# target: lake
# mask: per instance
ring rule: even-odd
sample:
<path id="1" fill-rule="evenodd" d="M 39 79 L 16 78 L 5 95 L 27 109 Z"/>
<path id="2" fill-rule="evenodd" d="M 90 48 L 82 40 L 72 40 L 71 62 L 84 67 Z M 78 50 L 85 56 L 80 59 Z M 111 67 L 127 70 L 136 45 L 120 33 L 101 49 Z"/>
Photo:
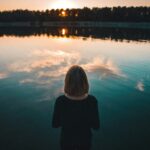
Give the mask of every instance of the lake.
<path id="1" fill-rule="evenodd" d="M 0 33 L 0 121 L 0 130 L 1 150 L 59 150 L 59 129 L 52 129 L 51 122 L 54 103 L 56 98 L 63 93 L 63 87 L 65 74 L 69 67 L 74 64 L 80 64 L 86 71 L 90 85 L 90 93 L 96 96 L 98 100 L 101 125 L 100 131 L 93 131 L 93 150 L 150 150 L 150 59 L 150 30 L 111 29 L 99 28 L 67 28 L 1 28 Z"/>

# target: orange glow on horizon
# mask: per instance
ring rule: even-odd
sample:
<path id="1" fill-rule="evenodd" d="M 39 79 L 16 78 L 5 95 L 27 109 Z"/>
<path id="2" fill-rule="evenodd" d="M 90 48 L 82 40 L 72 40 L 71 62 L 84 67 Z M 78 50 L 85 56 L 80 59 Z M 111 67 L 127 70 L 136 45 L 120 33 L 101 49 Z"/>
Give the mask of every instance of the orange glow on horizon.
<path id="1" fill-rule="evenodd" d="M 61 13 L 61 16 L 65 17 L 66 15 L 67 17 L 66 11 L 64 9 Z"/>
<path id="2" fill-rule="evenodd" d="M 67 33 L 67 29 L 63 28 L 62 27 L 61 33 L 64 37 Z"/>
<path id="3" fill-rule="evenodd" d="M 138 0 L 140 1 L 132 0 L 133 1 L 129 0 L 119 1 L 115 0 L 105 1 L 98 2 L 98 0 L 92 0 L 94 1 L 88 0 L 84 0 L 86 1 L 80 0 L 79 1 L 73 0 L 49 0 L 39 1 L 32 0 L 28 1 L 14 0 L 1 0 L 0 3 L 0 9 L 1 11 L 6 10 L 22 9 L 37 10 L 55 9 L 59 9 L 76 8 L 91 7 L 89 8 L 96 7 L 108 7 L 127 6 L 125 7 L 132 6 L 149 6 L 150 8 L 150 1 L 148 0 Z"/>

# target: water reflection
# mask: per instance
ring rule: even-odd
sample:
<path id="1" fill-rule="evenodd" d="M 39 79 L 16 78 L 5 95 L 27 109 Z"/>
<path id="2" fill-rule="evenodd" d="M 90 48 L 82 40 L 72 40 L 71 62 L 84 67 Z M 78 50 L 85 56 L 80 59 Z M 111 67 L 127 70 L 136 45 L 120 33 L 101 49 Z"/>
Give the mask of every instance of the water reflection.
<path id="1" fill-rule="evenodd" d="M 136 90 L 137 89 L 142 92 L 144 91 L 144 85 L 142 81 L 138 81 L 136 86 Z"/>
<path id="2" fill-rule="evenodd" d="M 68 34 L 68 30 L 66 28 L 62 28 L 61 30 L 61 34 L 64 36 Z"/>
<path id="3" fill-rule="evenodd" d="M 37 70 L 41 69 L 44 70 L 46 67 L 47 69 L 53 66 L 58 67 L 56 66 L 65 64 L 68 65 L 72 64 L 77 63 L 80 57 L 81 56 L 77 53 L 71 52 L 66 52 L 59 50 L 55 51 L 49 50 L 36 50 L 32 52 L 31 52 L 30 56 L 26 58 L 27 60 L 26 62 L 22 61 L 11 63 L 8 67 L 9 70 L 15 72 L 34 72 L 32 71 Z M 56 72 L 57 76 L 58 76 L 58 71 L 57 74 Z M 54 73 L 53 76 L 56 76 Z"/>
<path id="4" fill-rule="evenodd" d="M 106 77 L 112 76 L 116 76 L 125 77 L 125 76 L 117 66 L 111 59 L 107 59 L 104 57 L 100 57 L 96 56 L 91 59 L 90 61 L 85 59 L 83 62 L 82 57 L 79 52 L 67 52 L 60 50 L 55 51 L 46 49 L 43 50 L 35 50 L 30 53 L 26 58 L 26 61 L 22 60 L 18 60 L 9 64 L 6 65 L 6 70 L 8 73 L 6 74 L 18 73 L 26 73 L 27 77 L 18 81 L 21 83 L 29 83 L 48 84 L 53 80 L 53 81 L 58 80 L 62 80 L 62 79 L 66 73 L 70 66 L 75 65 L 73 64 L 78 64 L 85 68 L 85 69 L 89 74 L 94 73 L 97 77 L 102 79 Z M 4 78 L 5 74 L 0 74 L 0 78 Z"/>
<path id="5" fill-rule="evenodd" d="M 146 29 L 131 29 L 109 28 L 88 28 L 90 27 L 84 28 L 75 27 L 69 28 L 64 27 L 62 28 L 53 27 L 45 28 L 32 28 L 34 27 L 26 28 L 19 27 L 17 28 L 0 28 L 0 36 L 22 36 L 22 37 L 26 36 L 30 36 L 35 35 L 33 36 L 47 35 L 48 37 L 51 36 L 66 36 L 70 38 L 74 38 L 83 37 L 87 38 L 91 37 L 93 39 L 102 39 L 106 40 L 108 39 L 118 41 L 123 41 L 125 40 L 129 42 L 130 41 L 139 41 L 146 42 L 150 41 L 150 30 Z"/>
<path id="6" fill-rule="evenodd" d="M 0 109 L 2 128 L 3 129 L 2 136 L 5 144 L 9 139 L 18 147 L 24 147 L 28 150 L 31 145 L 38 147 L 30 149 L 41 149 L 45 144 L 48 149 L 57 150 L 57 136 L 51 128 L 50 122 L 55 98 L 63 92 L 63 83 L 66 72 L 71 65 L 78 64 L 85 68 L 90 84 L 90 93 L 94 94 L 100 103 L 100 107 L 103 129 L 95 136 L 94 145 L 100 149 L 107 148 L 105 149 L 111 149 L 115 145 L 114 149 L 117 149 L 118 141 L 123 145 L 128 144 L 127 148 L 132 140 L 137 146 L 137 141 L 146 140 L 143 138 L 148 133 L 149 127 L 149 120 L 150 74 L 149 76 L 150 68 L 150 43 L 133 42 L 132 43 L 111 41 L 110 39 L 130 39 L 134 40 L 149 39 L 148 31 L 140 34 L 141 30 L 134 34 L 135 31 L 130 31 L 129 35 L 124 31 L 112 30 L 112 32 L 92 29 L 66 29 L 65 27 L 62 29 L 54 29 L 54 32 L 51 28 L 43 29 L 35 29 L 29 28 L 24 30 L 20 29 L 16 29 L 0 30 L 1 33 L 6 36 L 0 38 Z M 22 37 L 8 37 L 8 35 L 13 35 L 24 36 Z M 92 40 L 96 38 L 106 39 L 104 40 Z M 24 37 L 26 35 L 34 35 L 31 37 Z M 44 34 L 48 36 L 41 36 L 41 34 Z M 131 135 L 131 130 L 135 133 Z M 82 39 L 91 39 L 85 41 Z M 7 137 L 8 132 L 11 133 Z M 44 143 L 41 145 L 41 140 Z M 10 145 L 11 148 L 15 146 Z M 111 146 L 108 148 L 107 145 Z"/>
<path id="7" fill-rule="evenodd" d="M 35 81 L 32 79 L 24 79 L 20 81 L 21 84 L 28 83 L 33 83 Z"/>
<path id="8" fill-rule="evenodd" d="M 110 59 L 105 59 L 104 57 L 100 58 L 101 57 L 96 57 L 92 60 L 93 61 L 86 64 L 81 65 L 84 67 L 82 68 L 84 68 L 89 72 L 93 72 L 98 75 L 100 79 L 104 78 L 105 77 L 114 75 L 117 76 L 126 77 L 125 74 L 124 75 L 116 64 L 114 64 L 114 62 Z"/>
<path id="9" fill-rule="evenodd" d="M 6 73 L 0 72 L 0 79 L 4 79 L 8 77 L 8 74 Z"/>

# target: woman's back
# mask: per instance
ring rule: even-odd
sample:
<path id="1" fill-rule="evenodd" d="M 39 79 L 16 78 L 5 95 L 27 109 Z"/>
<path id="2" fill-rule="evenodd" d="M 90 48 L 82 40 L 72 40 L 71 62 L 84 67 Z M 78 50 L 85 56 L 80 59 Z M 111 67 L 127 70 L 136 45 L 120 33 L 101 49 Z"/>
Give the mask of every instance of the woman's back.
<path id="1" fill-rule="evenodd" d="M 91 141 L 92 137 L 91 128 L 96 129 L 100 128 L 99 127 L 99 118 L 98 107 L 98 103 L 95 97 L 91 95 L 87 94 L 89 93 L 89 85 L 87 77 L 85 72 L 83 68 L 79 66 L 75 65 L 68 70 L 65 79 L 64 91 L 65 95 L 60 96 L 56 99 L 53 116 L 52 125 L 55 128 L 61 127 L 61 134 L 60 138 L 61 150 L 90 150 L 91 146 Z"/>
<path id="2" fill-rule="evenodd" d="M 62 127 L 61 136 L 61 140 L 64 143 L 68 142 L 73 144 L 74 143 L 81 143 L 83 144 L 88 142 L 90 145 L 91 141 L 91 136 L 92 136 L 91 132 L 91 128 L 98 129 L 99 127 L 99 123 L 98 110 L 97 101 L 95 97 L 91 95 L 88 95 L 85 99 L 79 100 L 74 100 L 70 99 L 64 95 L 58 97 L 55 104 L 55 108 L 53 120 L 53 127 Z"/>

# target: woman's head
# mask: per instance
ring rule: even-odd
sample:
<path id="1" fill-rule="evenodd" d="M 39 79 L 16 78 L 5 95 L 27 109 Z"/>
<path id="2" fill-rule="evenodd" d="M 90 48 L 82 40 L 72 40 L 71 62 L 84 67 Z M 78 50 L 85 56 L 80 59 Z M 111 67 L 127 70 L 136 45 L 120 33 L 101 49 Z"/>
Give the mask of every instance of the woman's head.
<path id="1" fill-rule="evenodd" d="M 88 93 L 89 89 L 89 86 L 86 74 L 83 68 L 77 65 L 75 65 L 71 67 L 68 71 L 66 75 L 65 80 L 64 92 L 70 96 L 83 96 L 84 94 Z"/>

